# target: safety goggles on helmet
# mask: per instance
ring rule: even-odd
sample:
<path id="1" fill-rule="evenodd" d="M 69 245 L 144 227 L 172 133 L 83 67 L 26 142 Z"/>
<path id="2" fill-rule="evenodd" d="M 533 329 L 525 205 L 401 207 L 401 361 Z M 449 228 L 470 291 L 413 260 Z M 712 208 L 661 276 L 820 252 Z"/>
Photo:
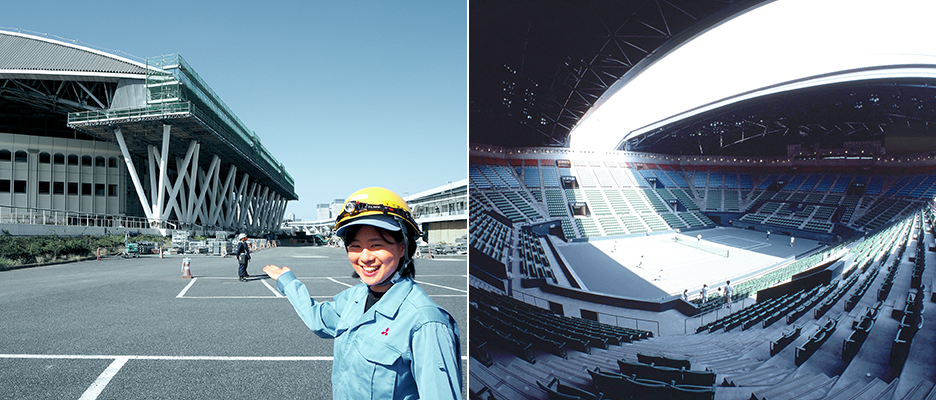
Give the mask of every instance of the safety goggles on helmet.
<path id="1" fill-rule="evenodd" d="M 345 202 L 334 226 L 337 235 L 342 238 L 347 227 L 352 225 L 365 224 L 377 226 L 392 231 L 400 230 L 408 225 L 409 235 L 420 235 L 418 226 L 404 200 L 395 193 L 387 189 L 376 187 L 370 187 L 358 191 L 352 194 Z"/>
<path id="2" fill-rule="evenodd" d="M 344 204 L 343 212 L 338 216 L 337 220 L 341 221 L 344 218 L 356 216 L 364 212 L 373 211 L 379 212 L 383 214 L 394 214 L 400 217 L 408 220 L 413 219 L 409 211 L 402 208 L 392 207 L 380 204 L 370 204 L 354 201 L 350 201 Z"/>

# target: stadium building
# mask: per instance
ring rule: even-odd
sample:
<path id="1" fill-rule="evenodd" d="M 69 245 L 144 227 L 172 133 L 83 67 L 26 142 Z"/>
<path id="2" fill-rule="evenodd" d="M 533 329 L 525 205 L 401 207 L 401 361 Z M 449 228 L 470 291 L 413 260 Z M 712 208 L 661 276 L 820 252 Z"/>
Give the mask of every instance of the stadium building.
<path id="1" fill-rule="evenodd" d="M 136 61 L 73 43 L 18 32 L 0 31 L 0 226 L 14 234 L 97 234 L 125 230 L 166 232 L 178 228 L 212 236 L 219 230 L 260 235 L 278 230 L 288 201 L 297 200 L 292 177 L 261 143 L 259 137 L 247 128 L 187 63 L 178 54 Z"/>
<path id="2" fill-rule="evenodd" d="M 936 186 L 936 148 L 931 121 L 936 121 L 936 49 L 926 44 L 896 44 L 921 32 L 915 28 L 898 34 L 877 23 L 901 14 L 903 27 L 914 27 L 929 10 L 919 1 L 868 9 L 868 5 L 830 1 L 826 8 L 808 2 L 806 1 L 490 2 L 470 1 L 470 99 L 469 140 L 470 396 L 480 399 L 926 399 L 936 397 L 935 325 L 923 321 L 936 279 L 934 230 Z"/>

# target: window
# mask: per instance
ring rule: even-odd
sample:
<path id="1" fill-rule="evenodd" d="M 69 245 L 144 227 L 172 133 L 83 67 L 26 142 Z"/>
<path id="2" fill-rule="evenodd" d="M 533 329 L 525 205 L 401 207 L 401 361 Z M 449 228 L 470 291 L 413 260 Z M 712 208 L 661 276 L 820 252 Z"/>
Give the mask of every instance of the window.
<path id="1" fill-rule="evenodd" d="M 10 180 L 2 179 L 4 180 L 0 180 L 0 193 L 9 193 L 11 189 L 11 182 Z"/>
<path id="2" fill-rule="evenodd" d="M 101 197 L 105 196 L 105 184 L 95 184 L 94 187 L 95 191 L 94 195 L 97 196 L 101 196 Z"/>
<path id="3" fill-rule="evenodd" d="M 63 182 L 54 182 L 53 185 L 53 194 L 55 194 L 60 195 L 65 193 L 65 183 Z"/>
<path id="4" fill-rule="evenodd" d="M 56 153 L 53 158 L 53 160 L 54 164 L 63 165 L 65 164 L 65 158 L 64 154 L 60 153 Z"/>
<path id="5" fill-rule="evenodd" d="M 113 197 L 117 197 L 118 195 L 118 185 L 114 184 L 110 184 L 109 186 L 108 184 L 108 196 Z"/>
<path id="6" fill-rule="evenodd" d="M 117 158 L 115 157 L 111 157 L 109 158 L 108 159 L 108 167 L 111 168 L 117 168 L 118 164 L 117 163 Z"/>
<path id="7" fill-rule="evenodd" d="M 92 166 L 92 157 L 88 155 L 85 155 L 81 157 L 81 165 L 84 166 Z"/>
<path id="8" fill-rule="evenodd" d="M 14 193 L 26 193 L 27 189 L 27 181 L 25 180 L 15 180 L 13 185 Z"/>
<path id="9" fill-rule="evenodd" d="M 0 161 L 11 161 L 12 159 L 12 154 L 9 150 L 3 149 L 4 150 L 0 150 Z"/>
<path id="10" fill-rule="evenodd" d="M 69 156 L 68 154 L 68 165 L 78 165 L 78 156 L 74 154 L 70 154 Z"/>
<path id="11" fill-rule="evenodd" d="M 68 185 L 68 195 L 78 195 L 78 183 L 74 182 L 69 182 Z"/>
<path id="12" fill-rule="evenodd" d="M 38 182 L 38 194 L 43 194 L 47 195 L 51 193 L 51 182 L 47 181 L 42 181 Z"/>
<path id="13" fill-rule="evenodd" d="M 51 162 L 51 156 L 48 152 L 43 152 L 39 154 L 39 163 L 46 164 L 50 164 Z"/>
<path id="14" fill-rule="evenodd" d="M 104 167 L 106 166 L 105 162 L 105 158 L 102 156 L 99 156 L 95 157 L 95 167 Z"/>
<path id="15" fill-rule="evenodd" d="M 14 157 L 15 162 L 22 163 L 26 163 L 28 160 L 28 155 L 26 151 L 19 150 L 21 151 L 15 151 L 15 159 Z"/>
<path id="16" fill-rule="evenodd" d="M 81 195 L 85 196 L 89 196 L 92 195 L 92 184 L 90 183 L 82 183 L 81 186 Z"/>

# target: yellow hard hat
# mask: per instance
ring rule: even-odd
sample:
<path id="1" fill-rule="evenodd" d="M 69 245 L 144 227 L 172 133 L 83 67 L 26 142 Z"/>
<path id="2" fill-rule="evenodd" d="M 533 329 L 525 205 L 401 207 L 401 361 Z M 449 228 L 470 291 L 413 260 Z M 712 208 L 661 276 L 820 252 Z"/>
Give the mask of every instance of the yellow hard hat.
<path id="1" fill-rule="evenodd" d="M 370 225 L 392 231 L 404 230 L 404 236 L 415 237 L 421 234 L 408 206 L 404 200 L 394 192 L 384 188 L 376 187 L 368 187 L 354 192 L 345 200 L 341 212 L 337 218 L 334 227 L 336 235 L 343 238 L 347 227 L 354 225 Z"/>

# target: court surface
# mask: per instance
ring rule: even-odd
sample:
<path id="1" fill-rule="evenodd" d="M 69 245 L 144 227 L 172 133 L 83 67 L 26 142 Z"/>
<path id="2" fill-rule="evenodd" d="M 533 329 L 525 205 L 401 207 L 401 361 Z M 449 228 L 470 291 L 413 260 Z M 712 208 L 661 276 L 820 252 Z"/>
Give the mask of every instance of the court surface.
<path id="1" fill-rule="evenodd" d="M 587 290 L 621 296 L 646 299 L 657 299 L 671 295 L 681 295 L 684 290 L 689 290 L 690 295 L 696 295 L 703 284 L 713 287 L 723 285 L 726 280 L 736 280 L 820 246 L 818 241 L 796 238 L 794 245 L 790 247 L 790 236 L 772 234 L 768 240 L 765 233 L 737 228 L 718 227 L 710 229 L 693 231 L 679 235 L 673 233 L 623 238 L 611 238 L 557 246 Z"/>
<path id="2" fill-rule="evenodd" d="M 182 256 L 106 259 L 0 272 L 0 399 L 39 399 L 58 398 L 81 399 L 148 398 L 198 399 L 331 398 L 332 340 L 318 338 L 303 324 L 287 300 L 275 291 L 275 282 L 260 271 L 266 263 L 290 267 L 316 300 L 325 301 L 360 280 L 351 277 L 352 270 L 342 249 L 322 247 L 282 247 L 255 252 L 247 273 L 253 275 L 248 283 L 237 281 L 235 259 L 190 254 L 193 279 L 181 279 Z M 467 264 L 465 258 L 416 260 L 416 279 L 433 300 L 451 313 L 459 325 L 463 371 L 467 369 Z"/>

